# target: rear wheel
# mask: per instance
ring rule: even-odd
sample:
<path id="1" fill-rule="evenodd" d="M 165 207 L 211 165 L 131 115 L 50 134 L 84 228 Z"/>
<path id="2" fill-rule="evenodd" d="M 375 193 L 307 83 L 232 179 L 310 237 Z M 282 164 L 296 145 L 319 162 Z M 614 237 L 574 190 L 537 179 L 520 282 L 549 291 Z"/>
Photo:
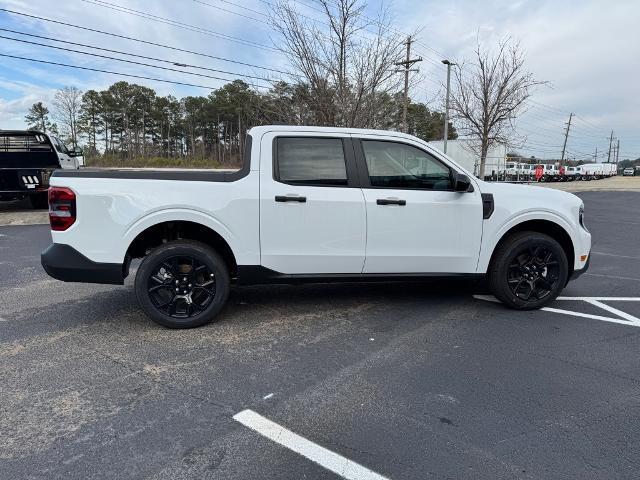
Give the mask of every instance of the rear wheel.
<path id="1" fill-rule="evenodd" d="M 494 254 L 488 273 L 489 284 L 492 291 L 497 298 L 509 307 L 521 310 L 538 309 L 555 300 L 566 284 L 568 276 L 568 262 L 567 257 L 563 249 L 557 241 L 547 235 L 536 232 L 519 232 L 504 240 Z"/>
<path id="2" fill-rule="evenodd" d="M 48 196 L 47 191 L 43 193 L 39 193 L 35 194 L 29 196 L 29 200 L 33 209 L 48 209 Z"/>
<path id="3" fill-rule="evenodd" d="M 136 295 L 142 308 L 149 317 L 157 323 L 169 328 L 192 328 L 210 323 L 223 308 L 229 295 L 230 285 L 229 273 L 225 263 L 218 253 L 203 243 L 189 240 L 177 240 L 162 245 L 149 254 L 142 262 L 136 275 L 135 284 Z"/>

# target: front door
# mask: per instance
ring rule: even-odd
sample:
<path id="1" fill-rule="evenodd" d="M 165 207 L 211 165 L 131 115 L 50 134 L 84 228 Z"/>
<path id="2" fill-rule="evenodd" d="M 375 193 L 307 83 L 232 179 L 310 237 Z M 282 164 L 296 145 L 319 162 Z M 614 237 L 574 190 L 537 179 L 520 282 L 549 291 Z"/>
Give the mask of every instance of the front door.
<path id="1" fill-rule="evenodd" d="M 314 132 L 313 136 L 306 136 L 302 133 L 278 136 L 274 133 L 266 133 L 261 141 L 260 205 L 261 265 L 279 273 L 292 274 L 338 274 L 361 273 L 364 263 L 366 231 L 366 217 L 363 193 L 357 184 L 354 155 L 350 138 Z"/>
<path id="2" fill-rule="evenodd" d="M 360 168 L 366 171 L 365 179 L 370 184 L 363 187 L 367 214 L 367 241 L 364 273 L 472 273 L 476 271 L 481 241 L 483 216 L 481 195 L 478 190 L 462 193 L 453 191 L 454 169 L 408 140 L 400 142 L 392 137 L 388 140 L 368 139 L 364 136 L 355 142 Z"/>

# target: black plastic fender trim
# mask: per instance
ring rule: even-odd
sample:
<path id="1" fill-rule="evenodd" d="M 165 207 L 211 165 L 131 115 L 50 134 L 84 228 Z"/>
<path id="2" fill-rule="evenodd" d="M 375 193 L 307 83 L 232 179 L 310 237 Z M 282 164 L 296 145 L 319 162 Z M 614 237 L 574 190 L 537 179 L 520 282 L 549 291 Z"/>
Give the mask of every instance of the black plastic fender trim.
<path id="1" fill-rule="evenodd" d="M 99 283 L 100 284 L 123 284 L 128 268 L 128 264 L 108 263 L 103 263 L 95 262 L 86 257 L 69 245 L 53 243 L 42 252 L 41 257 L 41 262 L 43 267 L 47 274 L 56 279 L 68 282 Z"/>
<path id="2" fill-rule="evenodd" d="M 495 206 L 494 203 L 494 199 L 493 194 L 489 193 L 482 193 L 481 195 L 483 206 L 483 219 L 487 219 L 490 218 L 494 211 Z"/>

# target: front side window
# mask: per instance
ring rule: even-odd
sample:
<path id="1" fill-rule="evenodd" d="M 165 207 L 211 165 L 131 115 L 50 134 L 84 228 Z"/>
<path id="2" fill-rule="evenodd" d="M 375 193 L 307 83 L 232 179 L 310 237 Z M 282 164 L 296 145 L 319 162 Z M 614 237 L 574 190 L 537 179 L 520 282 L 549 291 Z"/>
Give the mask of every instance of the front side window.
<path id="1" fill-rule="evenodd" d="M 342 139 L 329 138 L 281 137 L 276 139 L 276 180 L 289 184 L 319 186 L 346 186 L 348 182 L 343 144 Z"/>
<path id="2" fill-rule="evenodd" d="M 452 190 L 452 176 L 449 168 L 431 155 L 415 147 L 405 144 L 393 142 L 363 140 L 362 144 L 369 175 L 371 187 L 380 187 L 404 189 Z"/>

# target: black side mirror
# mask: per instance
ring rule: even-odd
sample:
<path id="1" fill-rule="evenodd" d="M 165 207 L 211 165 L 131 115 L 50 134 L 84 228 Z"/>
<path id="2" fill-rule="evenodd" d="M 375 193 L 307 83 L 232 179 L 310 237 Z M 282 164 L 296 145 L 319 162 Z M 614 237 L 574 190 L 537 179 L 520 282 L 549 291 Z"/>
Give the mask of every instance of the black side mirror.
<path id="1" fill-rule="evenodd" d="M 83 150 L 79 147 L 75 147 L 74 149 L 70 151 L 70 156 L 77 157 L 82 156 L 83 154 Z"/>
<path id="2" fill-rule="evenodd" d="M 466 175 L 458 172 L 455 176 L 454 191 L 463 193 L 473 191 L 473 189 L 470 178 Z"/>

